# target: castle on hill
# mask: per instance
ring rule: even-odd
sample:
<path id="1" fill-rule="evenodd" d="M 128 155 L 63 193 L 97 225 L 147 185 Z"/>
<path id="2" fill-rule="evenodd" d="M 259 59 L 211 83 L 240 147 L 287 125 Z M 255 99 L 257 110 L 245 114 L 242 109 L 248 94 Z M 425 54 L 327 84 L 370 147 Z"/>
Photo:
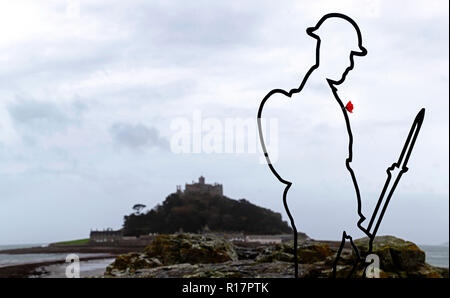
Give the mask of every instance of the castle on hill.
<path id="1" fill-rule="evenodd" d="M 201 176 L 200 175 L 198 182 L 194 182 L 193 180 L 192 184 L 185 183 L 185 188 L 184 192 L 181 188 L 181 185 L 177 185 L 177 192 L 178 194 L 189 193 L 207 193 L 213 196 L 223 196 L 223 188 L 222 184 L 215 183 L 213 184 L 209 184 L 205 183 L 205 177 Z"/>

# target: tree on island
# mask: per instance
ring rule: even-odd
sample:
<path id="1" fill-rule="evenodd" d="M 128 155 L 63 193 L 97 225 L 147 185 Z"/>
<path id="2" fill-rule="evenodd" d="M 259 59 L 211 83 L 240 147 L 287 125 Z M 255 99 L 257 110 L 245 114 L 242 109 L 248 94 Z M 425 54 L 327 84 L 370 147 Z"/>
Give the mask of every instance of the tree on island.
<path id="1" fill-rule="evenodd" d="M 140 214 L 142 210 L 147 206 L 143 204 L 135 204 L 132 208 L 134 211 L 135 209 L 135 214 L 138 215 Z"/>

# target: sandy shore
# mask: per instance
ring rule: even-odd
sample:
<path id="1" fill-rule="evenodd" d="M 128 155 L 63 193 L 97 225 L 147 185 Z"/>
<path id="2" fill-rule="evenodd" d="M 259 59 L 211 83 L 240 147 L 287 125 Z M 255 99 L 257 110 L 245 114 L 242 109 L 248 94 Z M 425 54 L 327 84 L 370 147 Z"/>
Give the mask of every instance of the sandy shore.
<path id="1" fill-rule="evenodd" d="M 96 259 L 84 260 L 80 261 L 80 278 L 103 277 L 105 271 L 107 266 L 114 262 L 115 258 L 107 258 L 103 259 Z M 34 271 L 40 274 L 38 275 L 32 275 L 28 277 L 35 278 L 33 277 L 42 278 L 66 278 L 66 269 L 68 264 L 66 263 L 64 264 L 56 264 L 40 267 L 39 267 Z"/>
<path id="2" fill-rule="evenodd" d="M 64 261 L 66 260 L 59 260 L 53 261 L 16 265 L 3 267 L 0 267 L 0 278 L 17 278 L 40 277 L 65 277 L 61 274 L 57 274 L 62 270 L 58 269 L 64 267 L 69 264 Z M 85 263 L 89 261 L 98 260 L 113 260 L 115 256 L 111 255 L 104 255 L 102 256 L 88 257 L 84 258 L 80 258 L 80 267 Z M 91 276 L 96 274 L 92 274 Z"/>
<path id="3" fill-rule="evenodd" d="M 81 277 L 97 276 L 102 275 L 107 265 L 112 262 L 117 255 L 132 252 L 142 252 L 145 246 L 101 246 L 79 245 L 62 245 L 60 246 L 53 246 L 25 248 L 5 250 L 1 250 L 0 254 L 8 254 L 12 255 L 27 254 L 99 254 L 95 256 L 90 256 L 80 257 L 80 273 Z M 65 277 L 65 270 L 67 263 L 62 259 L 42 262 L 22 264 L 0 267 L 0 278 L 16 278 L 39 277 Z"/>

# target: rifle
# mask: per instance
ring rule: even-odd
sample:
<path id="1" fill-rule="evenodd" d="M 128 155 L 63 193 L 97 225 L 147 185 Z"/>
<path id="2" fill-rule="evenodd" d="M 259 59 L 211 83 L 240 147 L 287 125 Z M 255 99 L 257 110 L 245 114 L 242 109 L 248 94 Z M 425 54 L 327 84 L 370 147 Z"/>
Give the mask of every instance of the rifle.
<path id="1" fill-rule="evenodd" d="M 424 119 L 425 110 L 423 107 L 415 118 L 398 160 L 394 163 L 386 170 L 387 174 L 387 179 L 385 183 L 376 206 L 373 213 L 367 229 L 370 235 L 369 252 L 372 252 L 372 244 L 386 210 L 392 196 L 403 174 L 407 172 L 408 170 L 407 164 L 408 162 Z M 378 213 L 383 202 L 384 203 L 380 213 Z"/>

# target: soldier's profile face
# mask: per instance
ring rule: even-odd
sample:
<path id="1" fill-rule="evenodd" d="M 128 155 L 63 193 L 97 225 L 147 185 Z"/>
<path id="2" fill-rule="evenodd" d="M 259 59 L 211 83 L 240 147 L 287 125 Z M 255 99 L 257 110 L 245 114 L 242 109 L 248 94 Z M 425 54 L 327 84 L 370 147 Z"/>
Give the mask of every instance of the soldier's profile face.
<path id="1" fill-rule="evenodd" d="M 342 79 L 347 70 L 351 67 L 352 63 L 351 64 L 352 51 L 348 49 L 348 47 L 342 44 L 324 43 L 320 50 L 320 67 L 323 74 L 325 78 L 330 79 L 334 81 L 338 81 Z"/>
<path id="2" fill-rule="evenodd" d="M 320 38 L 319 61 L 320 69 L 325 77 L 334 81 L 339 81 L 345 79 L 344 76 L 348 71 L 352 65 L 351 58 L 354 54 L 353 51 L 360 51 L 358 42 L 359 40 L 356 29 L 349 22 L 334 18 L 325 21 L 314 33 Z"/>

